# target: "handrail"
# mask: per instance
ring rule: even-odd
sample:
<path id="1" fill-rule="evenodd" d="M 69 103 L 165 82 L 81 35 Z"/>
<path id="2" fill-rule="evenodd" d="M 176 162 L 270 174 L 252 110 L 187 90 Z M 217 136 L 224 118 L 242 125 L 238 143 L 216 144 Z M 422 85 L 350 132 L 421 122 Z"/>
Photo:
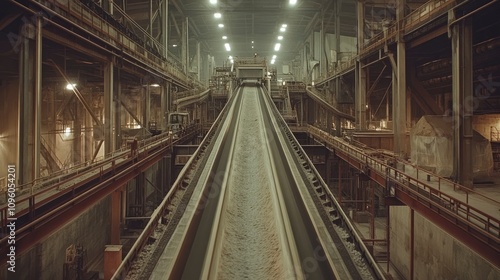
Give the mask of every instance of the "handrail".
<path id="1" fill-rule="evenodd" d="M 462 220 L 470 226 L 476 227 L 479 232 L 500 243 L 500 221 L 479 209 L 468 204 L 469 192 L 473 193 L 478 196 L 495 204 L 500 206 L 500 202 L 466 188 L 459 184 L 443 178 L 426 170 L 412 166 L 418 172 L 430 175 L 433 178 L 438 178 L 438 188 L 429 185 L 423 181 L 393 167 L 384 162 L 379 159 L 369 156 L 361 149 L 345 143 L 338 138 L 331 135 L 315 127 L 308 125 L 307 130 L 309 133 L 327 142 L 335 148 L 343 151 L 349 155 L 349 157 L 354 159 L 375 171 L 383 176 L 398 183 L 402 187 L 409 191 L 412 185 L 427 193 L 430 198 L 435 197 L 447 202 L 455 210 L 448 213 L 458 220 Z M 441 191 L 441 182 L 451 184 L 454 189 L 459 189 L 464 190 L 466 196 L 465 201 L 455 196 L 449 195 Z M 444 211 L 449 211 L 449 209 L 439 203 L 434 205 Z M 396 159 L 396 161 L 407 164 L 406 162 Z"/>
<path id="2" fill-rule="evenodd" d="M 69 183 L 75 178 L 90 175 L 89 177 L 83 177 L 86 180 L 94 179 L 96 177 L 101 177 L 108 172 L 115 169 L 132 156 L 128 148 L 126 149 L 122 149 L 112 157 L 97 163 L 90 168 L 82 170 L 76 170 L 76 173 L 68 174 L 72 177 L 56 179 L 52 185 L 37 192 L 30 193 L 30 195 L 23 197 L 18 196 L 16 200 L 19 209 L 16 213 L 16 217 L 32 211 L 32 210 L 37 208 L 37 205 L 44 204 L 51 197 L 43 197 L 44 194 L 54 190 L 58 191 L 55 195 L 61 192 L 74 192 L 74 188 L 79 186 L 79 184 L 73 184 L 69 186 L 64 190 L 58 190 L 63 185 Z M 168 135 L 168 133 L 163 133 L 144 140 L 138 143 L 138 151 L 142 154 L 146 155 L 165 144 L 171 144 L 174 142 L 172 135 Z M 0 228 L 4 231 L 7 220 L 8 207 L 5 203 L 0 209 Z M 188 135 L 201 129 L 201 125 L 193 124 L 180 132 L 181 137 L 184 135 Z M 28 207 L 24 208 L 19 207 L 26 202 Z M 84 180 L 81 180 L 77 183 L 80 183 Z"/>
<path id="3" fill-rule="evenodd" d="M 168 76 L 170 75 L 182 83 L 188 83 L 202 85 L 201 82 L 188 76 L 182 69 L 178 69 L 175 62 L 170 59 L 166 59 L 160 54 L 151 48 L 151 52 L 142 42 L 136 43 L 134 39 L 127 34 L 123 33 L 122 28 L 117 28 L 116 23 L 108 21 L 116 21 L 111 15 L 107 18 L 103 18 L 99 16 L 89 7 L 77 0 L 32 0 L 38 5 L 51 10 L 52 13 L 60 16 L 66 21 L 77 25 L 80 29 L 89 31 L 95 34 L 105 34 L 105 36 L 99 35 L 100 40 L 120 49 L 120 50 L 141 62 L 148 61 L 147 66 L 157 72 Z M 52 9 L 51 5 L 52 5 L 61 9 Z M 142 36 L 149 36 L 146 31 Z M 74 22 L 75 18 L 79 22 Z M 47 19 L 50 23 L 52 20 Z"/>

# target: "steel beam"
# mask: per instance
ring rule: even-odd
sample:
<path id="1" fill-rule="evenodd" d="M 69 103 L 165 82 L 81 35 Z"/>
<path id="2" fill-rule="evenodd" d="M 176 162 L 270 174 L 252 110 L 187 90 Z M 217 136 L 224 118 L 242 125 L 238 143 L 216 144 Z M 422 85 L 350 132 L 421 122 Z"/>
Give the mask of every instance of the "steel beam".
<path id="1" fill-rule="evenodd" d="M 167 121 L 168 115 L 167 110 L 168 106 L 167 101 L 168 100 L 167 95 L 167 83 L 165 83 L 161 86 L 160 99 L 160 122 L 158 127 L 163 131 L 164 133 L 167 127 Z"/>
<path id="2" fill-rule="evenodd" d="M 412 97 L 424 111 L 426 114 L 433 115 L 442 115 L 443 111 L 437 104 L 435 100 L 431 95 L 425 88 L 418 79 L 415 72 L 415 68 L 411 67 L 409 70 L 409 75 L 411 86 L 414 90 Z"/>
<path id="3" fill-rule="evenodd" d="M 402 157 L 406 156 L 408 152 L 406 142 L 406 117 L 407 119 L 406 110 L 406 50 L 402 32 L 399 32 L 396 45 L 397 51 L 396 65 L 394 65 L 394 60 L 392 56 L 389 56 L 392 65 L 397 67 L 393 71 L 393 94 L 392 98 L 393 118 L 394 146 L 394 151 L 397 156 Z M 399 2 L 396 9 L 397 19 L 398 22 L 404 18 L 405 0 Z"/>
<path id="4" fill-rule="evenodd" d="M 145 88 L 145 97 L 143 107 L 144 105 L 143 116 L 143 122 L 145 126 L 142 127 L 145 128 L 149 131 L 149 125 L 151 114 L 151 87 L 149 83 L 148 83 Z"/>
<path id="5" fill-rule="evenodd" d="M 34 176 L 35 180 L 40 177 L 40 159 L 41 155 L 40 148 L 41 127 L 42 107 L 42 42 L 43 38 L 42 35 L 43 19 L 41 16 L 37 16 L 36 32 L 35 45 L 35 87 L 34 110 Z"/>
<path id="6" fill-rule="evenodd" d="M 120 100 L 121 104 L 125 110 L 136 122 L 138 124 L 142 127 L 144 128 L 145 127 L 142 121 L 127 107 L 123 100 Z"/>
<path id="7" fill-rule="evenodd" d="M 182 24 L 182 32 L 181 36 L 182 40 L 181 45 L 182 49 L 181 50 L 181 58 L 184 70 L 186 75 L 188 75 L 189 69 L 189 19 L 187 16 Z"/>
<path id="8" fill-rule="evenodd" d="M 471 150 L 473 134 L 472 121 L 474 101 L 473 90 L 473 62 L 472 29 L 472 19 L 466 18 L 454 25 L 451 30 L 452 52 L 452 87 L 453 119 L 454 137 L 453 146 L 454 174 L 455 179 L 461 184 L 469 188 L 473 188 L 472 167 L 472 150 Z M 454 20 L 454 16 L 450 16 L 450 20 Z"/>
<path id="9" fill-rule="evenodd" d="M 102 122 L 100 120 L 95 114 L 93 111 L 92 107 L 88 104 L 83 96 L 76 87 L 73 87 L 72 90 L 76 96 L 85 108 L 87 111 L 92 117 L 92 118 L 97 125 L 102 126 Z M 70 84 L 71 82 L 64 72 L 62 70 L 53 60 L 49 60 L 49 61 L 53 67 L 57 70 L 67 83 Z"/>
<path id="10" fill-rule="evenodd" d="M 371 95 L 381 78 L 384 73 L 384 72 L 387 67 L 387 66 L 385 63 L 383 68 L 384 69 L 382 69 L 374 82 L 366 94 L 367 98 L 370 98 Z"/>
<path id="11" fill-rule="evenodd" d="M 197 45 L 197 76 L 199 81 L 201 81 L 201 45 L 199 41 L 198 40 L 196 47 Z"/>
<path id="12" fill-rule="evenodd" d="M 114 117 L 113 124 L 114 122 L 114 128 L 115 134 L 114 141 L 115 149 L 119 149 L 121 147 L 122 143 L 121 120 L 121 112 L 122 114 L 121 106 L 119 102 L 120 99 L 121 101 L 121 89 L 122 91 L 121 82 L 121 72 L 119 67 L 118 66 L 115 73 L 114 86 L 114 95 L 113 99 Z"/>
<path id="13" fill-rule="evenodd" d="M 356 63 L 356 80 L 355 84 L 356 88 L 355 92 L 356 122 L 356 130 L 366 130 L 366 72 L 362 66 L 363 62 L 359 59 Z M 357 30 L 358 52 L 359 55 L 362 51 L 362 47 L 364 44 L 365 8 L 365 4 L 364 0 L 359 0 L 361 1 L 357 1 Z"/>

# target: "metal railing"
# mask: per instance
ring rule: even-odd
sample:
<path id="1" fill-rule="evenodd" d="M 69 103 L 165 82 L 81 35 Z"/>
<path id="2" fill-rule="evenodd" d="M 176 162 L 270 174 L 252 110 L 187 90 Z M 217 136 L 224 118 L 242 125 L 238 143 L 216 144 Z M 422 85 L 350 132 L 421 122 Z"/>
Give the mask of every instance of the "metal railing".
<path id="1" fill-rule="evenodd" d="M 160 53 L 156 50 L 165 48 L 157 40 L 141 27 L 122 10 L 115 4 L 115 10 L 126 19 L 130 26 L 133 26 L 136 32 L 128 32 L 124 26 L 103 10 L 99 10 L 90 1 L 86 1 L 87 5 L 77 0 L 33 0 L 33 2 L 57 15 L 62 19 L 73 24 L 79 29 L 88 31 L 104 42 L 135 59 L 137 61 L 130 61 L 126 58 L 122 58 L 136 65 L 142 64 L 141 67 L 150 69 L 167 77 L 171 77 L 184 84 L 197 85 L 202 85 L 201 82 L 186 75 L 184 69 L 180 68 L 177 62 L 171 58 L 165 59 L 164 55 Z M 45 18 L 46 22 L 55 25 L 60 25 L 49 18 Z"/>
<path id="2" fill-rule="evenodd" d="M 51 196 L 49 192 L 54 192 L 53 196 L 60 192 L 74 192 L 74 189 L 84 181 L 96 178 L 103 178 L 104 174 L 115 170 L 129 159 L 135 157 L 147 155 L 159 147 L 171 145 L 186 135 L 190 135 L 201 130 L 201 126 L 197 124 L 192 124 L 178 134 L 179 139 L 175 139 L 167 132 L 155 136 L 138 142 L 138 153 L 132 155 L 129 148 L 125 147 L 108 154 L 110 156 L 102 161 L 89 165 L 82 164 L 72 169 L 62 170 L 57 178 L 53 178 L 54 174 L 46 177 L 37 179 L 32 182 L 19 186 L 19 194 L 16 199 L 17 210 L 16 217 L 18 217 L 32 211 L 37 207 L 37 204 L 44 203 L 44 201 L 49 200 Z M 4 229 L 7 222 L 8 207 L 4 204 L 0 209 L 0 228 Z M 27 196 L 20 196 L 27 191 L 31 194 Z M 72 182 L 75 178 L 79 178 L 79 181 Z M 44 188 L 40 188 L 40 186 L 48 186 Z M 68 176 L 60 176 L 64 174 Z"/>
<path id="3" fill-rule="evenodd" d="M 419 200 L 424 201 L 435 209 L 439 209 L 440 213 L 445 213 L 453 218 L 455 222 L 460 221 L 462 226 L 465 225 L 464 230 L 469 231 L 471 227 L 487 238 L 496 242 L 498 250 L 500 246 L 500 220 L 469 204 L 469 199 L 470 195 L 480 198 L 489 203 L 500 206 L 500 202 L 457 183 L 439 176 L 402 160 L 392 159 L 400 163 L 413 168 L 416 172 L 416 177 L 398 169 L 390 165 L 378 158 L 367 155 L 366 151 L 346 143 L 339 138 L 331 135 L 315 127 L 308 125 L 307 132 L 332 146 L 334 149 L 339 150 L 347 154 L 349 158 L 355 160 L 364 166 L 393 182 L 403 191 L 411 194 Z M 463 191 L 465 197 L 461 199 L 460 194 L 454 195 L 447 194 L 441 190 L 445 185 L 456 190 Z M 427 179 L 437 183 L 437 187 L 429 185 L 427 182 L 419 179 L 419 173 L 423 175 L 428 175 Z"/>

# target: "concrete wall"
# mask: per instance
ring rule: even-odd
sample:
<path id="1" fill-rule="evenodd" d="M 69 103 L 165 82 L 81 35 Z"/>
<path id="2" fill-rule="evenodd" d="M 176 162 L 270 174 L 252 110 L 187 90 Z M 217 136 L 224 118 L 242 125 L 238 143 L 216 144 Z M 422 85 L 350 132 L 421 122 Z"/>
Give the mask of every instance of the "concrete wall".
<path id="1" fill-rule="evenodd" d="M 414 279 L 458 279 L 462 280 L 469 279 L 473 280 L 478 279 L 491 280 L 496 279 L 500 279 L 500 271 L 486 261 L 459 241 L 454 238 L 434 224 L 424 218 L 415 212 L 414 219 L 415 222 L 414 227 L 415 231 L 414 236 Z M 410 279 L 410 209 L 406 206 L 396 206 L 390 208 L 390 258 L 392 263 L 396 268 L 406 279 Z"/>
<path id="2" fill-rule="evenodd" d="M 104 246 L 109 243 L 110 237 L 111 211 L 110 202 L 110 198 L 108 197 L 95 205 L 46 239 L 34 248 L 27 252 L 17 256 L 16 263 L 16 273 L 8 273 L 5 265 L 0 266 L 0 279 L 33 279 L 44 280 L 63 279 L 63 266 L 65 259 L 65 251 L 71 244 L 80 245 L 86 250 L 85 266 L 101 257 L 104 251 Z"/>

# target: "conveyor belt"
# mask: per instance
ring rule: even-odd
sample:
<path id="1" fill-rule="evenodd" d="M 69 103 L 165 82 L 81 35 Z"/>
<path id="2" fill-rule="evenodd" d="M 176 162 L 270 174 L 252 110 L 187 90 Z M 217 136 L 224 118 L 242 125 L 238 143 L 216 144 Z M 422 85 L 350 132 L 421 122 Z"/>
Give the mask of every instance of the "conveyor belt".
<path id="1" fill-rule="evenodd" d="M 291 134 L 265 91 L 255 86 L 244 86 L 232 97 L 225 110 L 209 148 L 204 152 L 205 162 L 196 167 L 190 166 L 185 168 L 197 171 L 186 189 L 189 196 L 182 197 L 186 205 L 178 208 L 172 221 L 167 221 L 167 233 L 163 234 L 153 253 L 142 257 L 147 264 L 135 265 L 140 271 L 130 273 L 152 279 L 245 279 L 374 279 L 383 277 L 364 247 L 352 228 L 345 230 L 340 228 L 350 225 L 312 165 L 296 142 L 289 138 Z"/>

